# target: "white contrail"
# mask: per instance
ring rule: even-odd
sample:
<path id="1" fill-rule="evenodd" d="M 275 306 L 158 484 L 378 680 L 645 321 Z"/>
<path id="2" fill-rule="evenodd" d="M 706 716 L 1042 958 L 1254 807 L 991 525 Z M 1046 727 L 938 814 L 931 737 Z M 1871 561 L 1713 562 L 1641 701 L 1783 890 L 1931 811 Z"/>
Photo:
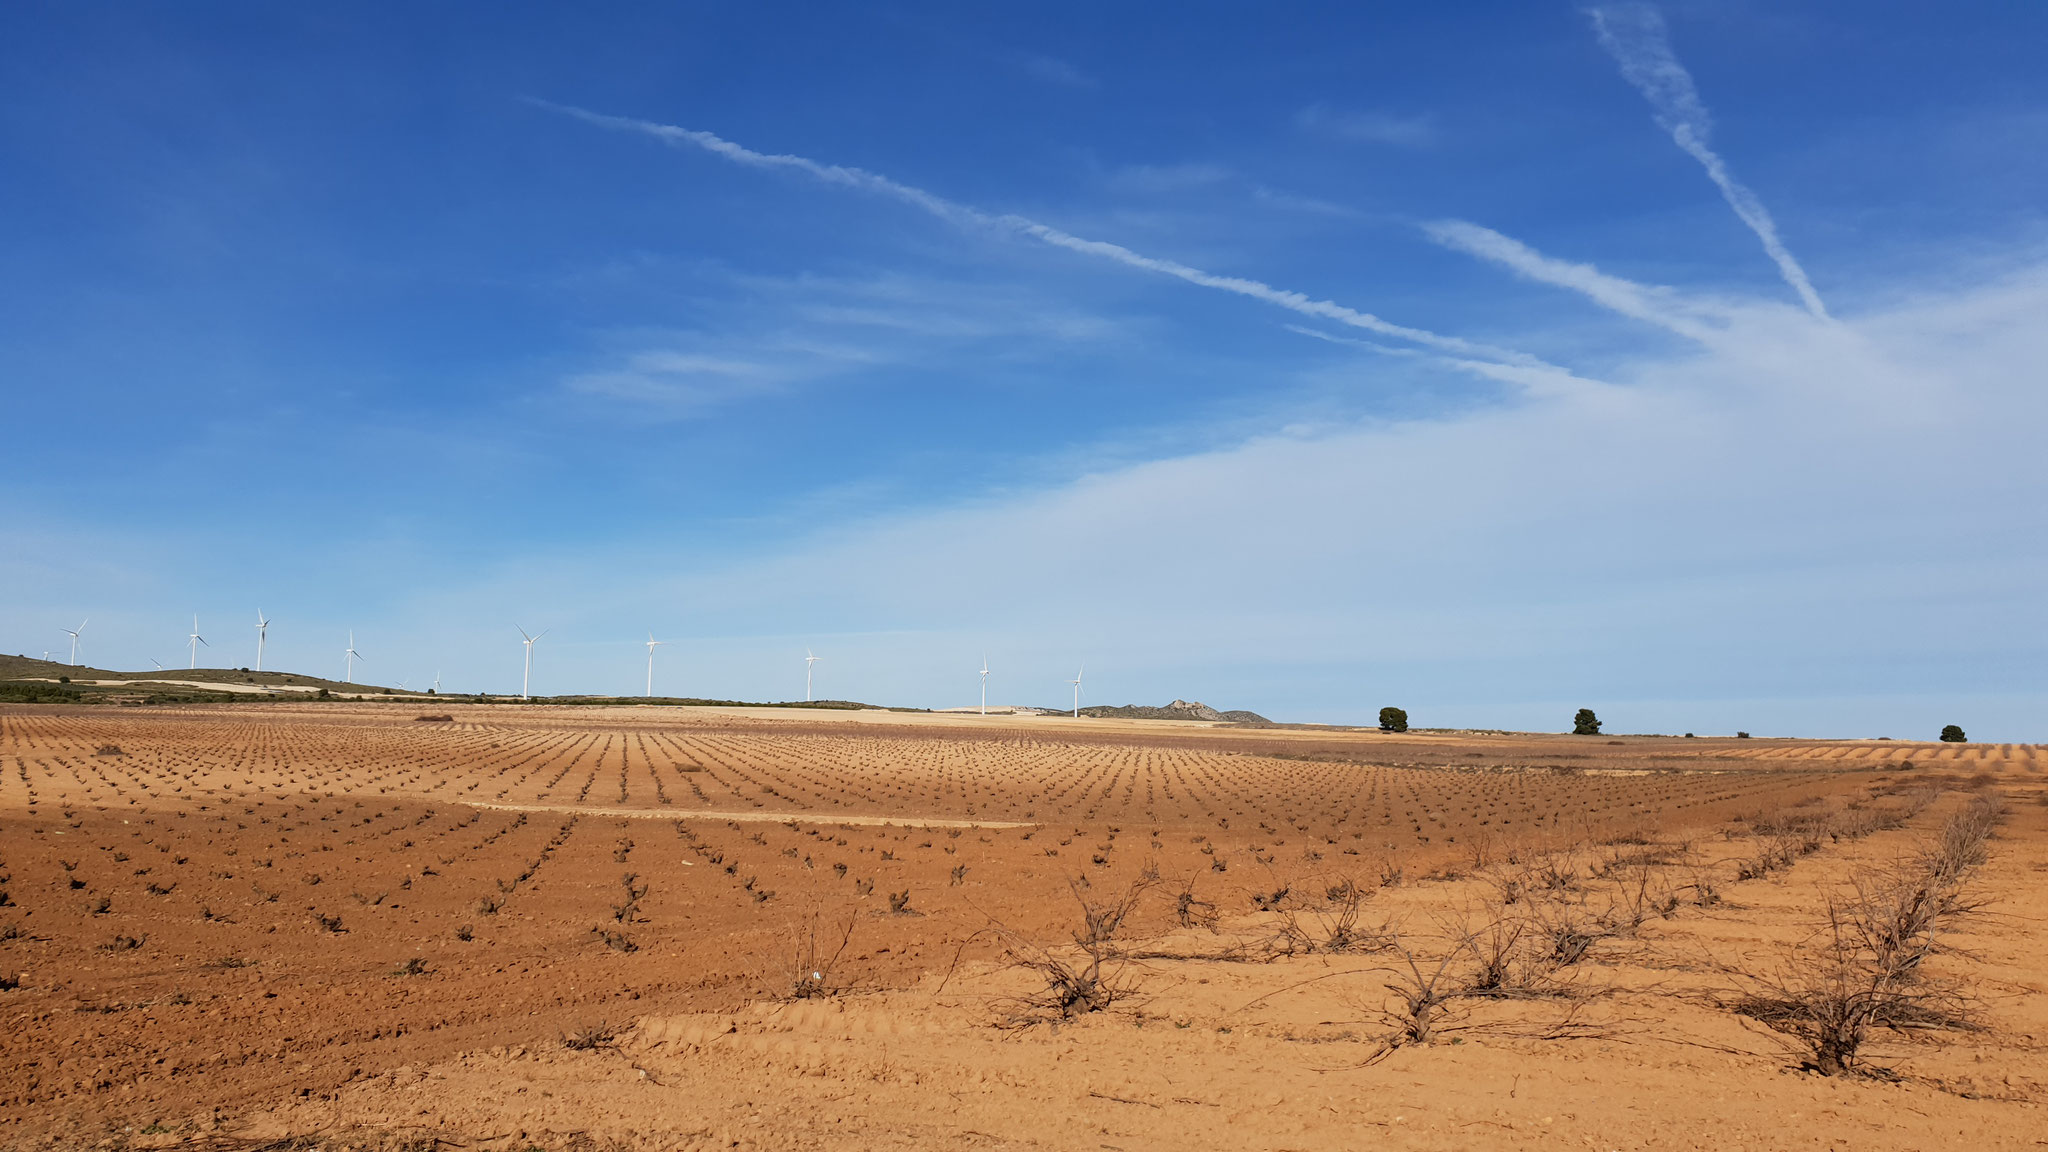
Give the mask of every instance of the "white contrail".
<path id="1" fill-rule="evenodd" d="M 760 153 L 707 132 L 631 118 L 600 114 L 577 108 L 535 101 L 539 105 L 602 126 L 648 134 L 673 145 L 692 145 L 747 166 L 797 170 L 824 182 L 883 194 L 914 206 L 953 224 L 1002 230 L 1033 238 L 1049 245 L 1183 280 L 1192 284 L 1255 299 L 1302 314 L 1453 353 L 1531 368 L 1562 371 L 1528 354 L 1392 323 L 1368 313 L 1246 278 L 1217 275 L 1173 261 L 1146 256 L 1116 244 L 1079 237 L 1034 220 L 1013 214 L 990 214 L 862 169 L 826 164 L 795 155 Z"/>
<path id="2" fill-rule="evenodd" d="M 1576 291 L 1620 314 L 1655 324 L 1695 340 L 1708 341 L 1719 330 L 1704 320 L 1726 320 L 1726 311 L 1687 298 L 1667 287 L 1644 285 L 1604 273 L 1594 266 L 1551 258 L 1515 239 L 1479 225 L 1459 220 L 1427 222 L 1423 229 L 1430 238 L 1443 246 L 1498 263 L 1529 279 Z"/>
<path id="3" fill-rule="evenodd" d="M 1785 279 L 1813 315 L 1826 319 L 1827 311 L 1804 272 L 1779 238 L 1773 219 L 1753 192 L 1733 178 L 1723 160 L 1707 145 L 1712 122 L 1688 72 L 1674 57 L 1662 16 L 1647 4 L 1629 4 L 1587 10 L 1602 46 L 1616 59 L 1625 78 L 1641 91 L 1652 107 L 1654 117 L 1682 149 L 1699 161 L 1739 218 L 1756 234 Z"/>
<path id="4" fill-rule="evenodd" d="M 1393 347 L 1358 338 L 1332 335 L 1307 327 L 1289 324 L 1284 326 L 1290 332 L 1334 344 L 1365 349 L 1383 355 L 1402 357 L 1420 357 L 1437 364 L 1499 382 L 1512 384 L 1537 397 L 1582 399 L 1611 392 L 1614 387 L 1605 382 L 1576 375 L 1565 369 L 1548 366 L 1517 365 L 1432 354 L 1410 349 Z"/>

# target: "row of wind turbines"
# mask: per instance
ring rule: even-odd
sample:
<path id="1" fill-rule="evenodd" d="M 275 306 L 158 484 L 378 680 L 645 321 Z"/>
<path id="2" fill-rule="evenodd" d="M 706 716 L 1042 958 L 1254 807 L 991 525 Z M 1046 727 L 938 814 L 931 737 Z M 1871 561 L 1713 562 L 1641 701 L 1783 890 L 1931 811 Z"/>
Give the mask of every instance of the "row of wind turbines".
<path id="1" fill-rule="evenodd" d="M 195 613 L 193 620 L 193 628 L 187 639 L 190 652 L 189 669 L 196 669 L 197 648 L 203 645 L 211 648 L 211 643 L 200 634 L 198 617 Z M 77 667 L 82 634 L 90 621 L 86 618 L 77 629 L 59 629 L 71 639 L 69 666 Z M 257 626 L 259 630 L 258 654 L 255 669 L 262 670 L 263 651 L 269 623 L 259 609 Z M 161 663 L 152 659 L 152 663 L 160 670 L 164 667 Z"/>
<path id="2" fill-rule="evenodd" d="M 530 699 L 530 682 L 534 645 L 551 630 L 528 634 L 522 626 L 514 625 L 522 639 L 524 654 L 520 699 Z M 270 618 L 259 608 L 256 613 L 257 649 L 254 671 L 262 671 Z M 351 628 L 344 654 L 344 675 L 341 683 L 354 684 L 354 664 L 365 659 L 357 649 Z M 658 640 L 651 631 L 647 640 L 645 695 L 652 698 L 655 650 L 671 642 Z M 192 629 L 187 638 L 190 669 L 197 669 L 197 649 L 201 646 L 213 647 L 201 634 L 198 616 L 195 612 Z M 805 656 L 805 702 L 814 701 L 814 667 L 823 659 L 807 648 Z M 77 667 L 82 634 L 89 623 L 88 617 L 75 629 L 59 629 L 71 639 L 70 666 Z M 980 670 L 980 714 L 987 714 L 987 686 L 991 670 L 984 652 Z M 1077 676 L 1067 681 L 1073 688 L 1073 714 L 1077 719 L 1085 669 L 1084 665 L 1077 670 Z M 438 694 L 442 675 L 437 670 L 432 690 Z M 164 667 L 160 662 L 152 660 L 160 671 Z"/>

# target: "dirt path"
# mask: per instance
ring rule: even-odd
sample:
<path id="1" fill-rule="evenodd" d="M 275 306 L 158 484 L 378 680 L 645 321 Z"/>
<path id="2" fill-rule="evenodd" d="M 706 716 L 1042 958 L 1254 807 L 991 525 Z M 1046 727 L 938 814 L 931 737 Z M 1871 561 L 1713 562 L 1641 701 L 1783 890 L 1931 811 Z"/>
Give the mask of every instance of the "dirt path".
<path id="1" fill-rule="evenodd" d="M 887 817 L 843 814 L 837 815 L 797 812 L 671 809 L 658 810 L 596 807 L 577 805 L 535 805 L 463 801 L 468 806 L 482 809 L 532 813 L 543 812 L 632 819 L 709 821 L 782 824 L 808 824 L 836 826 L 960 829 L 1014 829 L 1038 827 L 1036 822 L 969 820 L 909 815 Z"/>

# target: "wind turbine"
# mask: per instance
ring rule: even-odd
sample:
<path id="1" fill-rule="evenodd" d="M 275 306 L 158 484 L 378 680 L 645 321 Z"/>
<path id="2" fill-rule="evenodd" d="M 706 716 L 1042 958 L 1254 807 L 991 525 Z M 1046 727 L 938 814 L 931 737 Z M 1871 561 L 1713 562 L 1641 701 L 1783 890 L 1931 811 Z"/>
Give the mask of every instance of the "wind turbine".
<path id="1" fill-rule="evenodd" d="M 812 677 L 813 665 L 821 659 L 813 654 L 807 648 L 806 663 L 806 702 L 812 701 Z"/>
<path id="2" fill-rule="evenodd" d="M 441 673 L 438 669 L 434 679 L 433 690 L 433 694 L 438 695 L 441 684 Z"/>
<path id="3" fill-rule="evenodd" d="M 990 671 L 987 665 L 985 652 L 980 671 L 981 689 L 981 700 L 980 713 L 986 716 L 986 689 L 987 681 Z"/>
<path id="4" fill-rule="evenodd" d="M 652 673 L 654 661 L 654 651 L 656 647 L 666 643 L 656 640 L 650 632 L 646 646 L 648 650 L 647 663 L 647 677 L 646 696 L 652 698 Z"/>
<path id="5" fill-rule="evenodd" d="M 531 657 L 533 646 L 541 637 L 547 634 L 547 629 L 541 633 L 529 636 L 523 629 L 515 625 L 521 633 L 525 647 L 525 668 L 522 678 L 522 700 L 529 699 L 528 690 L 530 675 Z"/>
<path id="6" fill-rule="evenodd" d="M 348 634 L 348 646 L 345 652 L 345 677 L 343 683 L 353 683 L 353 661 L 359 659 L 363 659 L 353 646 L 353 634 L 351 629 Z"/>
<path id="7" fill-rule="evenodd" d="M 258 620 L 256 626 L 259 632 L 259 644 L 255 670 L 259 672 L 262 671 L 265 644 L 267 639 L 267 628 L 269 621 L 258 608 Z"/>
<path id="8" fill-rule="evenodd" d="M 79 639 L 84 628 L 90 619 L 81 622 L 80 628 L 76 630 L 60 629 L 71 637 L 71 649 L 70 666 L 77 666 Z"/>
<path id="9" fill-rule="evenodd" d="M 193 630 L 188 639 L 191 655 L 188 667 L 196 670 L 196 650 L 199 645 L 204 644 L 210 647 L 210 643 L 201 636 L 198 630 L 198 621 L 195 613 Z"/>
<path id="10" fill-rule="evenodd" d="M 1078 703 L 1081 693 L 1082 680 L 1085 670 L 1084 664 L 1077 672 L 1077 676 L 1068 682 L 1074 686 L 1074 698 L 1073 717 L 1078 719 Z"/>

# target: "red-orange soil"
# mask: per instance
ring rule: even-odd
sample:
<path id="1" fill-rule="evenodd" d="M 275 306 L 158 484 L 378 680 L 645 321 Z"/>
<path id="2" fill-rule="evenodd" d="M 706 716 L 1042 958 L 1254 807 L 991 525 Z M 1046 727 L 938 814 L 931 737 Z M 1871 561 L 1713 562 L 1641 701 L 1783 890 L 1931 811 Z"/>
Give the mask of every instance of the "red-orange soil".
<path id="1" fill-rule="evenodd" d="M 335 706 L 261 704 L 204 708 L 0 707 L 0 976 L 0 1146 L 252 1147 L 294 1135 L 393 1147 L 437 1137 L 468 1147 L 1337 1148 L 2005 1148 L 2048 1144 L 2048 946 L 2048 816 L 2040 750 L 2027 746 L 1412 734 L 1222 727 L 1166 722 L 652 708 L 463 707 Z M 1973 995 L 1972 1027 L 1877 1037 L 1866 1076 L 1821 1077 L 1727 1000 L 1811 930 L 1824 898 L 1860 868 L 1908 859 L 1971 794 L 2000 794 L 2005 813 L 1970 889 L 1981 905 L 1929 964 Z M 1453 1000 L 1433 1042 L 1388 1048 L 1390 985 L 1491 925 L 1566 914 L 1604 925 L 1557 995 Z M 1054 1025 L 1026 1005 L 1044 986 L 1016 957 L 1073 940 L 1084 899 L 1102 904 L 1156 873 L 1120 932 L 1130 998 Z M 1927 806 L 1900 827 L 1828 837 L 1760 878 L 1738 879 L 1776 815 L 1852 816 L 1912 798 Z M 1360 942 L 1331 950 L 1329 922 L 1341 891 L 1358 890 Z M 1657 914 L 1615 932 L 1615 908 L 1632 881 L 1664 898 Z M 1515 888 L 1542 867 L 1571 875 L 1545 902 Z M 578 1051 L 561 1039 L 603 1023 L 610 1039 Z"/>

